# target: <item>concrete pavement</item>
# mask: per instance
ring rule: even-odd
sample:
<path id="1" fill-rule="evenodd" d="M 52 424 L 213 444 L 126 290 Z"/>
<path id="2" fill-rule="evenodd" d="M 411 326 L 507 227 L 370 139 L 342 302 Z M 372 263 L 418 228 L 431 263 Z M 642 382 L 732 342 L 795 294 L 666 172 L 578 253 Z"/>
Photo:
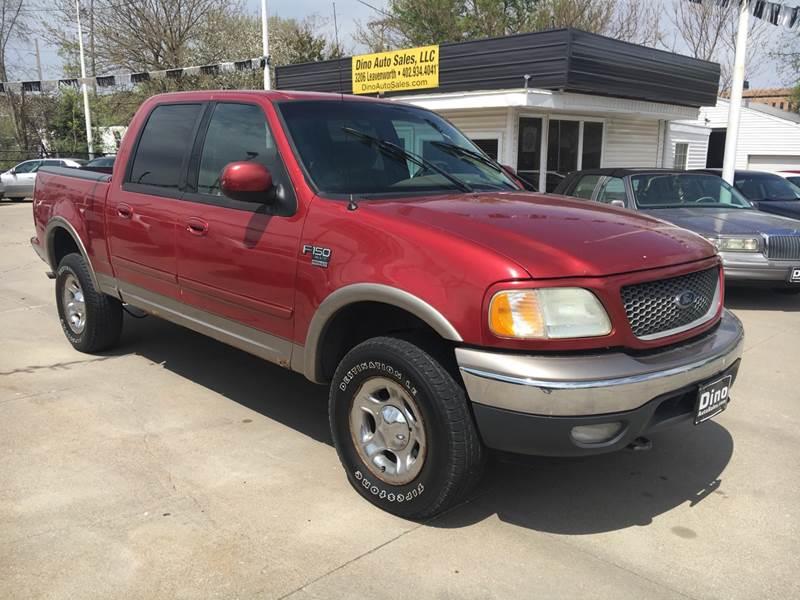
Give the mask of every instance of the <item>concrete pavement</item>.
<path id="1" fill-rule="evenodd" d="M 327 430 L 326 390 L 244 353 L 154 318 L 126 319 L 122 347 L 104 356 L 87 356 L 72 350 L 61 332 L 54 305 L 53 285 L 27 241 L 32 231 L 31 204 L 0 204 L 0 598 L 568 598 L 800 598 L 800 389 L 800 299 L 763 292 L 731 293 L 728 303 L 746 324 L 747 346 L 732 405 L 719 418 L 698 428 L 654 435 L 654 450 L 575 460 L 496 456 L 477 494 L 470 501 L 424 526 L 380 513 L 351 490 L 340 467 Z"/>

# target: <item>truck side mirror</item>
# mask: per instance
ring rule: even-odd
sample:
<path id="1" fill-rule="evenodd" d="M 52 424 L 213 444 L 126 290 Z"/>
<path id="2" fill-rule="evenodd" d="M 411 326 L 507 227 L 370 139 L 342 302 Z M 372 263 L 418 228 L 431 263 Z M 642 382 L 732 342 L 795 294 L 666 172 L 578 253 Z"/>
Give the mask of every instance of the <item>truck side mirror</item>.
<path id="1" fill-rule="evenodd" d="M 225 195 L 232 199 L 247 202 L 266 204 L 271 204 L 276 198 L 272 176 L 267 168 L 260 163 L 245 161 L 228 163 L 223 169 L 220 179 L 220 188 Z"/>

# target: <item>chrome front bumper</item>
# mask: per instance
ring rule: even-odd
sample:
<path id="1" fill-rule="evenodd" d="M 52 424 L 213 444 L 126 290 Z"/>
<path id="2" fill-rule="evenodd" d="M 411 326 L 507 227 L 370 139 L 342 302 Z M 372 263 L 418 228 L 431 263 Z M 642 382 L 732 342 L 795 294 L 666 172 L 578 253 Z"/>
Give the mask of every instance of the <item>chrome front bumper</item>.
<path id="1" fill-rule="evenodd" d="M 772 260 L 760 253 L 735 253 L 725 252 L 719 254 L 723 260 L 725 279 L 733 282 L 746 281 L 784 283 L 788 282 L 791 270 L 800 266 L 800 260 Z"/>
<path id="2" fill-rule="evenodd" d="M 618 352 L 558 356 L 509 354 L 462 348 L 456 349 L 456 358 L 471 402 L 488 407 L 532 415 L 551 417 L 569 417 L 601 415 L 634 410 L 661 396 L 710 379 L 729 368 L 742 356 L 744 332 L 740 321 L 730 312 L 724 311 L 721 323 L 711 332 L 697 339 L 657 352 L 635 355 Z"/>

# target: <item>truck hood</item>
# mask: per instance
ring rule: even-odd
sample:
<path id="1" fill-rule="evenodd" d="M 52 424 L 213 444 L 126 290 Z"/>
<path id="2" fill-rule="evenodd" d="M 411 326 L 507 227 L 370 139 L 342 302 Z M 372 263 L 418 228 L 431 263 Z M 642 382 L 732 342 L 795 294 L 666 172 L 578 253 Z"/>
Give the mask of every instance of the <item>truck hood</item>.
<path id="1" fill-rule="evenodd" d="M 646 211 L 649 215 L 655 216 L 705 236 L 726 235 L 752 235 L 761 234 L 784 235 L 800 232 L 800 222 L 787 218 L 766 213 L 758 210 L 740 209 L 726 209 L 691 207 L 685 208 L 673 208 L 655 209 Z"/>
<path id="2" fill-rule="evenodd" d="M 692 233 L 663 221 L 616 208 L 554 195 L 541 195 L 511 192 L 498 192 L 393 201 L 381 200 L 361 203 L 366 210 L 384 215 L 390 222 L 401 219 L 464 238 L 488 248 L 513 260 L 535 278 L 549 278 L 609 275 L 674 265 L 708 258 L 716 254 L 713 246 Z"/>

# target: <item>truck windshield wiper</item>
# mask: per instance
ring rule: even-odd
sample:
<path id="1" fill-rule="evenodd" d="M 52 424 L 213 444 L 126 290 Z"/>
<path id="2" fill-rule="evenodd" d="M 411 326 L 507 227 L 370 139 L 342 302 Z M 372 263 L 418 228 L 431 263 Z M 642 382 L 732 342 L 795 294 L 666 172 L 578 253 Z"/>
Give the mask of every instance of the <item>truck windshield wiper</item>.
<path id="1" fill-rule="evenodd" d="M 369 142 L 387 154 L 396 157 L 400 157 L 413 163 L 420 167 L 436 172 L 444 177 L 460 190 L 467 193 L 473 192 L 473 188 L 465 182 L 452 175 L 429 161 L 389 141 L 378 138 L 349 127 L 342 127 L 344 132 Z"/>
<path id="2" fill-rule="evenodd" d="M 449 142 L 439 141 L 434 140 L 429 142 L 433 145 L 458 156 L 466 156 L 489 166 L 499 172 L 505 173 L 505 169 L 500 164 L 489 158 L 477 152 Z"/>

